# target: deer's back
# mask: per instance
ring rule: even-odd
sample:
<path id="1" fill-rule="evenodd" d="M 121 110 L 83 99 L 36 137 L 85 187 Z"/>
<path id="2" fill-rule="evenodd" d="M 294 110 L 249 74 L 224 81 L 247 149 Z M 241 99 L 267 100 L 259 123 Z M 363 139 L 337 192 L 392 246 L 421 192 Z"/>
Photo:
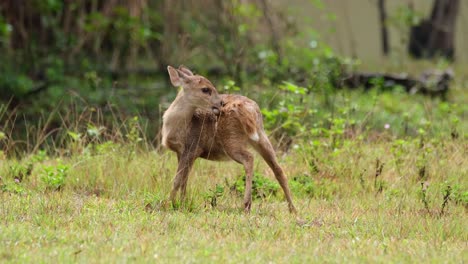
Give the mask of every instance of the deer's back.
<path id="1" fill-rule="evenodd" d="M 224 105 L 219 116 L 214 115 L 211 111 L 196 111 L 192 119 L 188 143 L 191 145 L 195 144 L 203 150 L 201 157 L 210 160 L 221 160 L 228 159 L 228 158 L 225 150 L 247 145 L 256 136 L 263 129 L 262 124 L 262 117 L 258 105 L 252 100 L 246 97 L 238 95 L 222 95 Z"/>

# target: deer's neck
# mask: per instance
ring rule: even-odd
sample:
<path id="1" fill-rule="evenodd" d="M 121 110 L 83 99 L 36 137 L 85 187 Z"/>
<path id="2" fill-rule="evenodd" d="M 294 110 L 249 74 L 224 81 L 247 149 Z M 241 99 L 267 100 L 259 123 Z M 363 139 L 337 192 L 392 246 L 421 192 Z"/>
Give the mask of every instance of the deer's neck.
<path id="1" fill-rule="evenodd" d="M 169 107 L 166 111 L 163 116 L 162 141 L 163 145 L 172 149 L 178 145 L 183 145 L 185 142 L 185 138 L 187 134 L 187 131 L 190 127 L 190 123 L 193 115 L 195 111 L 195 107 L 191 105 L 188 101 L 184 96 L 183 89 L 178 94 L 176 98 Z"/>

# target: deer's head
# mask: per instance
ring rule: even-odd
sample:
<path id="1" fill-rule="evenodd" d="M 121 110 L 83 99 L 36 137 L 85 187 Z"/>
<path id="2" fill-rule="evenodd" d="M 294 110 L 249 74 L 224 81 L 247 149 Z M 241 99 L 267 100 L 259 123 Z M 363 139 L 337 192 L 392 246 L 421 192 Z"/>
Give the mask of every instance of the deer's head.
<path id="1" fill-rule="evenodd" d="M 209 80 L 202 76 L 198 75 L 194 75 L 187 67 L 181 66 L 177 69 L 176 69 L 171 66 L 167 67 L 171 82 L 175 87 L 182 87 L 183 91 L 188 103 L 193 107 L 208 110 L 212 110 L 214 114 L 219 114 L 222 105 L 222 101 L 215 87 Z"/>

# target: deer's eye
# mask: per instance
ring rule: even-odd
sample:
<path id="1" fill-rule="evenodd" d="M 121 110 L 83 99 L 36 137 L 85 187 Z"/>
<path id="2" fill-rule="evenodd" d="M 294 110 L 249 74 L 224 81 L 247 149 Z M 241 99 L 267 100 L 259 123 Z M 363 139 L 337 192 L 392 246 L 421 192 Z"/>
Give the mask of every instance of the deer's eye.
<path id="1" fill-rule="evenodd" d="M 203 93 L 211 95 L 211 89 L 209 88 L 203 88 L 201 89 Z"/>

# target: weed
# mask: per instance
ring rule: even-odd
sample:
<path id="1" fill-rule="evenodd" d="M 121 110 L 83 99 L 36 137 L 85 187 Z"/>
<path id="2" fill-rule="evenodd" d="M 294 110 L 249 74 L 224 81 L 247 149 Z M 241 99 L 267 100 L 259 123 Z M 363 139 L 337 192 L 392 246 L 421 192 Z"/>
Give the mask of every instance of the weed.
<path id="1" fill-rule="evenodd" d="M 334 181 L 326 178 L 317 179 L 313 179 L 313 178 L 307 175 L 300 175 L 292 178 L 289 182 L 292 192 L 298 197 L 316 198 L 320 199 L 329 200 L 333 198 L 338 191 L 338 187 Z"/>
<path id="2" fill-rule="evenodd" d="M 216 189 L 210 189 L 208 193 L 205 194 L 205 197 L 208 201 L 212 208 L 218 207 L 217 206 L 218 202 L 218 198 L 222 197 L 224 194 L 224 187 L 221 185 L 217 184 L 215 188 Z"/>
<path id="3" fill-rule="evenodd" d="M 314 197 L 314 195 L 317 195 L 318 189 L 312 177 L 305 175 L 299 175 L 301 176 L 296 176 L 292 178 L 289 182 L 291 189 L 293 193 L 299 196 L 301 196 L 305 195 L 310 197 Z"/>
<path id="4" fill-rule="evenodd" d="M 276 195 L 279 189 L 278 183 L 273 180 L 255 172 L 252 183 L 252 199 L 264 199 Z M 237 179 L 234 185 L 233 189 L 237 191 L 239 194 L 243 194 L 245 190 L 245 175 Z"/>
<path id="5" fill-rule="evenodd" d="M 463 206 L 467 209 L 468 209 L 468 190 L 463 190 L 463 187 L 459 184 L 455 184 L 451 190 L 451 195 L 450 200 L 454 201 L 457 204 L 459 204 Z"/>
<path id="6" fill-rule="evenodd" d="M 374 182 L 374 187 L 376 191 L 376 193 L 381 193 L 386 185 L 384 181 L 379 178 L 379 177 L 382 173 L 383 169 L 385 163 L 383 163 L 379 160 L 381 159 L 376 159 L 375 171 Z"/>
<path id="7" fill-rule="evenodd" d="M 136 146 L 139 142 L 143 141 L 143 138 L 140 137 L 140 131 L 139 120 L 137 116 L 135 116 L 129 120 L 128 123 L 129 130 L 126 136 L 126 137 L 129 141 L 130 144 Z"/>
<path id="8" fill-rule="evenodd" d="M 27 189 L 23 186 L 21 185 L 19 181 L 12 181 L 14 182 L 9 181 L 5 183 L 4 184 L 0 184 L 0 188 L 3 192 L 19 194 L 23 194 L 27 192 Z M 0 182 L 1 183 L 1 180 Z"/>
<path id="9" fill-rule="evenodd" d="M 403 159 L 405 153 L 407 153 L 408 149 L 408 143 L 406 140 L 402 139 L 396 139 L 392 144 L 391 151 L 393 155 L 394 159 L 394 163 L 399 175 L 402 175 L 402 171 Z"/>
<path id="10" fill-rule="evenodd" d="M 43 172 L 41 176 L 41 180 L 45 185 L 47 190 L 61 190 L 65 184 L 65 180 L 68 174 L 69 166 L 63 164 L 59 164 L 55 166 L 44 166 L 43 168 Z"/>
<path id="11" fill-rule="evenodd" d="M 446 184 L 444 189 L 443 192 L 443 200 L 440 211 L 440 216 L 444 215 L 444 211 L 447 205 L 449 200 L 450 200 L 452 189 L 450 185 Z"/>
<path id="12" fill-rule="evenodd" d="M 419 136 L 419 151 L 417 161 L 416 163 L 418 170 L 419 181 L 423 181 L 427 180 L 428 176 L 427 171 L 427 157 L 430 150 L 430 149 L 426 144 L 426 133 L 427 135 L 426 129 L 421 128 L 418 130 Z M 431 124 L 427 122 L 427 128 Z"/>
<path id="13" fill-rule="evenodd" d="M 429 214 L 431 213 L 427 196 L 427 190 L 429 186 L 429 183 L 426 181 L 422 182 L 421 183 L 421 200 L 424 206 L 424 207 Z"/>
<path id="14" fill-rule="evenodd" d="M 31 175 L 33 168 L 33 163 L 29 162 L 25 164 L 17 163 L 12 164 L 14 165 L 10 165 L 9 174 L 10 178 L 12 178 L 16 181 L 18 182 L 22 182 L 25 179 Z"/>
<path id="15" fill-rule="evenodd" d="M 364 176 L 366 172 L 365 168 L 359 175 L 359 182 L 362 188 L 362 189 L 366 189 L 366 186 Z"/>
<path id="16" fill-rule="evenodd" d="M 88 137 L 89 137 L 91 142 L 99 142 L 101 136 L 106 129 L 104 126 L 96 126 L 96 125 L 92 123 L 88 123 L 86 132 Z M 82 135 L 78 134 L 76 135 L 80 136 Z"/>
<path id="17" fill-rule="evenodd" d="M 33 163 L 39 163 L 44 161 L 48 159 L 48 156 L 46 151 L 44 150 L 38 150 L 35 154 L 30 157 L 30 162 Z"/>
<path id="18" fill-rule="evenodd" d="M 265 119 L 266 128 L 273 129 L 273 136 L 287 149 L 289 148 L 292 142 L 292 138 L 307 131 L 307 126 L 302 122 L 303 118 L 307 115 L 308 111 L 306 99 L 307 89 L 288 82 L 283 82 L 283 84 L 279 87 L 287 96 L 282 97 L 277 108 L 270 110 L 263 108 L 262 113 Z"/>

